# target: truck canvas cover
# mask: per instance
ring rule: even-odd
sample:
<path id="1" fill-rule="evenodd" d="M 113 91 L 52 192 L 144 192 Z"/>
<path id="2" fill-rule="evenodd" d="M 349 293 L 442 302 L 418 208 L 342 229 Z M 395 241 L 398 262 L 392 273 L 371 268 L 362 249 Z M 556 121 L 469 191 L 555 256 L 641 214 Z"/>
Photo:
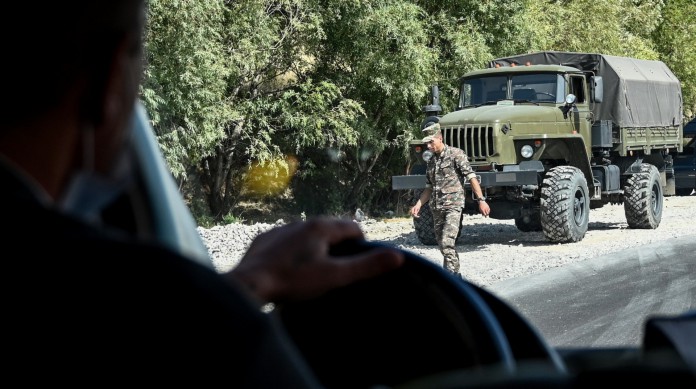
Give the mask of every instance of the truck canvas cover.
<path id="1" fill-rule="evenodd" d="M 533 64 L 552 64 L 572 66 L 587 72 L 591 72 L 603 78 L 603 100 L 594 110 L 596 115 L 595 120 L 610 120 L 620 127 L 669 127 L 678 126 L 682 119 L 682 98 L 680 82 L 672 72 L 663 62 L 654 60 L 645 60 L 599 54 L 546 51 L 495 59 L 489 63 L 489 67 L 517 65 Z"/>

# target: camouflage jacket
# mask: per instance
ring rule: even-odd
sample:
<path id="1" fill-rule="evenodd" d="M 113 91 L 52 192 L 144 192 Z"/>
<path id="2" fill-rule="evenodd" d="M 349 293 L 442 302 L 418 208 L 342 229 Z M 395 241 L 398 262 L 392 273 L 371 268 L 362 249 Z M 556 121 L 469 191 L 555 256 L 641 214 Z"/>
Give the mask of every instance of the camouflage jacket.
<path id="1" fill-rule="evenodd" d="M 475 176 L 475 172 L 472 169 L 465 153 L 461 149 L 445 145 L 445 147 L 440 154 L 433 154 L 433 157 L 428 161 L 426 173 L 426 187 L 432 188 L 432 193 L 429 201 L 432 208 L 442 209 L 453 208 L 463 208 L 466 194 L 465 189 L 463 185 L 465 181 Z"/>

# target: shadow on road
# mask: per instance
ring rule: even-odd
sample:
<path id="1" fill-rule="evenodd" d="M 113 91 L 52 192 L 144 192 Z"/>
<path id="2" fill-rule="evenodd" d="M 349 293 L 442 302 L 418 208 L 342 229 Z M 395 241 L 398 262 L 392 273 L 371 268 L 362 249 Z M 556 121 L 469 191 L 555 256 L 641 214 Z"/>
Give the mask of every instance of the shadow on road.
<path id="1" fill-rule="evenodd" d="M 457 240 L 457 246 L 467 246 L 469 251 L 475 251 L 478 247 L 487 245 L 528 246 L 536 246 L 541 247 L 559 244 L 548 241 L 542 231 L 534 232 L 523 232 L 518 230 L 516 226 L 508 224 L 476 223 L 463 225 L 460 237 Z M 414 230 L 391 237 L 374 240 L 396 246 L 419 246 L 436 248 L 436 245 L 423 245 L 418 238 Z M 595 231 L 620 230 L 628 228 L 625 223 L 590 222 L 588 226 L 588 233 Z"/>

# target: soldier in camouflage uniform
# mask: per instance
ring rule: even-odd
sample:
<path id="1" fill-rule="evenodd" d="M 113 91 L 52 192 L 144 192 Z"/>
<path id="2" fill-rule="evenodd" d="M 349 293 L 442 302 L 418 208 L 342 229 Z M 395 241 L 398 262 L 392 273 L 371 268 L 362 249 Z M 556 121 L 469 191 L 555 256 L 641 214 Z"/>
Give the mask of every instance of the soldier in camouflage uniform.
<path id="1" fill-rule="evenodd" d="M 439 247 L 444 257 L 443 265 L 445 269 L 458 276 L 460 267 L 459 258 L 455 248 L 455 244 L 461 224 L 466 194 L 462 178 L 469 180 L 473 192 L 478 202 L 480 212 L 485 216 L 489 215 L 490 209 L 483 196 L 480 185 L 464 151 L 458 148 L 444 144 L 438 123 L 424 129 L 426 136 L 423 141 L 434 155 L 428 160 L 426 174 L 426 188 L 422 193 L 419 199 L 411 209 L 411 213 L 414 217 L 418 217 L 421 206 L 432 199 L 430 206 L 434 220 L 434 229 Z"/>

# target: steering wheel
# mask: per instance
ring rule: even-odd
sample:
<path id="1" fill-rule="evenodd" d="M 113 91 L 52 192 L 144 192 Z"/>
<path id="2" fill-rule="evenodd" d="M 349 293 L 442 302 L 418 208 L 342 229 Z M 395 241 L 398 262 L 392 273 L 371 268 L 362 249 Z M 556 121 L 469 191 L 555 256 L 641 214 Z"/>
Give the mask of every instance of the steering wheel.
<path id="1" fill-rule="evenodd" d="M 448 381 L 450 374 L 494 369 L 498 373 L 511 376 L 517 371 L 520 362 L 529 361 L 561 374 L 564 370 L 561 360 L 543 340 L 532 326 L 505 303 L 483 289 L 452 275 L 436 264 L 411 252 L 402 251 L 406 259 L 403 266 L 391 272 L 337 289 L 313 300 L 277 305 L 276 310 L 287 332 L 319 379 L 328 388 L 373 388 L 380 385 L 391 387 L 426 379 L 425 388 L 429 379 Z M 334 246 L 332 252 L 339 257 L 383 246 L 380 242 L 353 241 Z"/>

